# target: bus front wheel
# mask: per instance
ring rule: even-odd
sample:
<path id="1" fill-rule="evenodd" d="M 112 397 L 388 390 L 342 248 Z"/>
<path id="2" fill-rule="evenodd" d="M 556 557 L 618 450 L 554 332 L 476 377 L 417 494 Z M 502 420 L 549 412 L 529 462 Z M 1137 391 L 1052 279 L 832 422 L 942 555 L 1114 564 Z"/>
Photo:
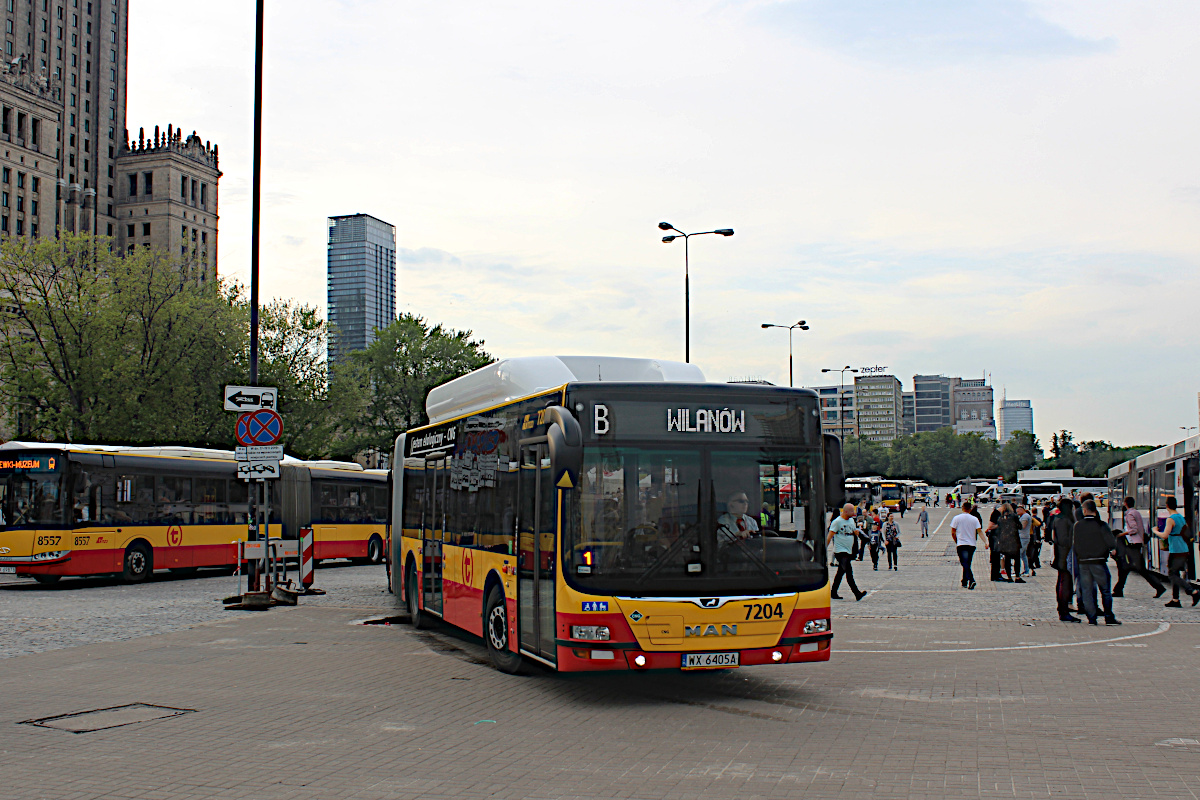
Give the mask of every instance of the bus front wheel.
<path id="1" fill-rule="evenodd" d="M 143 581 L 153 572 L 152 553 L 145 544 L 138 542 L 131 545 L 126 549 L 124 557 L 124 566 L 122 576 L 126 582 L 134 583 Z"/>
<path id="2" fill-rule="evenodd" d="M 508 674 L 519 674 L 523 665 L 523 660 L 519 654 L 510 650 L 508 616 L 504 594 L 499 586 L 493 586 L 487 597 L 484 613 L 484 637 L 489 657 L 497 669 Z"/>
<path id="3" fill-rule="evenodd" d="M 429 629 L 432 625 L 430 617 L 424 614 L 420 608 L 419 603 L 416 567 L 410 565 L 405 583 L 405 593 L 407 607 L 413 626 L 418 629 Z"/>

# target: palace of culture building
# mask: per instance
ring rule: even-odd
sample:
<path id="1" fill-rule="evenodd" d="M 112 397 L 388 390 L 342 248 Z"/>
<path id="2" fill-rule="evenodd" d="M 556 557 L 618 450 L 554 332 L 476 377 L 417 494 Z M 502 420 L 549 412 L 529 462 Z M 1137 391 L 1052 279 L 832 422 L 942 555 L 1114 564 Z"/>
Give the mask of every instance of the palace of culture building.
<path id="1" fill-rule="evenodd" d="M 218 149 L 195 134 L 185 135 L 175 124 L 130 138 L 126 125 L 127 52 L 129 0 L 0 0 L 4 5 L 5 32 L 0 70 L 0 235 L 46 237 L 60 230 L 109 236 L 122 252 L 138 247 L 162 248 L 194 267 L 200 280 L 213 280 L 217 273 Z"/>

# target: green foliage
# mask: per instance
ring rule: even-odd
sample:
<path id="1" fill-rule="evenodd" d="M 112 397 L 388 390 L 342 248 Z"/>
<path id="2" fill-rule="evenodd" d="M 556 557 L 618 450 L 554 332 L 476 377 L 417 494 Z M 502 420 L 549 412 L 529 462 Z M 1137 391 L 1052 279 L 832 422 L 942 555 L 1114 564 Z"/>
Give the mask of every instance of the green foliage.
<path id="1" fill-rule="evenodd" d="M 1051 452 L 1053 457 L 1042 464 L 1046 468 L 1074 469 L 1077 475 L 1085 477 L 1103 477 L 1112 466 L 1134 458 L 1155 448 L 1155 446 L 1147 445 L 1119 448 L 1106 441 L 1094 440 L 1076 443 L 1071 432 L 1064 430 L 1053 435 Z"/>
<path id="2" fill-rule="evenodd" d="M 494 358 L 483 350 L 484 342 L 471 340 L 471 331 L 456 331 L 437 325 L 432 327 L 422 318 L 405 313 L 387 328 L 378 331 L 376 340 L 365 350 L 351 354 L 347 381 L 371 387 L 358 428 L 361 444 L 389 453 L 397 435 L 409 428 L 428 423 L 424 401 L 432 388 L 492 362 Z"/>
<path id="3" fill-rule="evenodd" d="M 1027 431 L 1019 430 L 1014 432 L 1011 438 L 1004 446 L 1001 452 L 1001 461 L 1004 474 L 1011 481 L 1015 481 L 1017 471 L 1034 468 L 1042 458 L 1042 449 L 1036 435 Z"/>

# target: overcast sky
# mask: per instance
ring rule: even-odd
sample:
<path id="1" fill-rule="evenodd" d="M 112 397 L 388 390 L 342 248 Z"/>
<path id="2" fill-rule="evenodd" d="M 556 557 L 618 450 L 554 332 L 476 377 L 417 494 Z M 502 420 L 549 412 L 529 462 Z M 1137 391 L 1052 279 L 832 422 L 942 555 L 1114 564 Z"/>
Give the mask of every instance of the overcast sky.
<path id="1" fill-rule="evenodd" d="M 1200 6 L 1193 2 L 962 0 L 608 0 L 604 3 L 267 0 L 262 293 L 325 307 L 326 216 L 365 211 L 397 226 L 399 309 L 475 333 L 495 356 L 581 353 L 683 359 L 683 247 L 661 244 L 660 219 L 689 231 L 732 226 L 735 237 L 704 236 L 692 242 L 692 356 L 712 381 L 753 376 L 787 384 L 787 333 L 759 325 L 807 320 L 812 329 L 795 337 L 797 385 L 816 385 L 822 367 L 886 365 L 911 389 L 914 372 L 992 378 L 997 396 L 1033 400 L 1036 430 L 1045 446 L 1058 428 L 1120 444 L 1175 442 L 1197 419 L 1196 305 L 1200 298 L 1200 107 L 1195 97 Z M 130 0 L 129 129 L 174 123 L 220 145 L 220 273 L 248 281 L 254 6 L 249 0 L 211 0 L 202 6 Z"/>

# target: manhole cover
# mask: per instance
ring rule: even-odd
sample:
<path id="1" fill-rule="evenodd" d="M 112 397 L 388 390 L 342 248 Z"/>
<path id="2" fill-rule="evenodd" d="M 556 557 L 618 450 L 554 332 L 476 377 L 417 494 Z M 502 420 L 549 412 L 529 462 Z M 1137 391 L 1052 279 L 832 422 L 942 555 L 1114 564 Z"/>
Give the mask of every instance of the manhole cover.
<path id="1" fill-rule="evenodd" d="M 139 703 L 125 705 L 61 715 L 25 721 L 21 723 L 67 731 L 74 733 L 85 733 L 167 718 L 189 713 L 194 713 L 195 709 L 182 709 Z"/>

